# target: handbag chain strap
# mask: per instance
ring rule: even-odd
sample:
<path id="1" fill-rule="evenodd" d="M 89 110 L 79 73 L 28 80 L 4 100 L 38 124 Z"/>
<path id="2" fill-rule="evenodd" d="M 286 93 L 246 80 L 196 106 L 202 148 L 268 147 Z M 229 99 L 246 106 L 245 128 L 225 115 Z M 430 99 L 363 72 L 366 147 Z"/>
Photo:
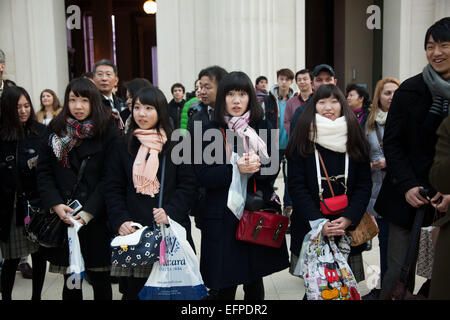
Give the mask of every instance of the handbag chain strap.
<path id="1" fill-rule="evenodd" d="M 319 192 L 319 196 L 322 201 L 323 199 L 323 191 L 324 191 L 321 184 L 322 179 L 321 174 L 319 161 L 321 165 L 325 174 L 327 182 L 329 186 L 331 193 L 333 197 L 335 196 L 334 191 L 331 184 L 331 180 L 328 174 L 322 157 L 319 151 L 315 148 L 316 167 L 318 182 Z M 345 156 L 345 172 L 344 176 L 345 182 L 343 185 L 345 189 L 345 194 L 347 193 L 347 189 L 348 169 L 349 161 L 348 157 L 348 153 L 346 153 Z M 336 177 L 333 181 L 337 181 Z"/>

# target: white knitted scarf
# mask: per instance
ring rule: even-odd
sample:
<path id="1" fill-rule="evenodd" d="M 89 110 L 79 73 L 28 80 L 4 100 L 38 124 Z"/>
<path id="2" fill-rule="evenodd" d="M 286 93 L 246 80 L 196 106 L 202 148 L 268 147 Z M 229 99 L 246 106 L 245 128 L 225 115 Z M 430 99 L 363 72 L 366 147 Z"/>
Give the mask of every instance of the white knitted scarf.
<path id="1" fill-rule="evenodd" d="M 317 134 L 316 138 L 314 142 L 318 144 L 327 149 L 337 152 L 344 153 L 346 152 L 347 136 L 347 123 L 345 117 L 343 116 L 333 121 L 316 113 L 316 120 Z"/>

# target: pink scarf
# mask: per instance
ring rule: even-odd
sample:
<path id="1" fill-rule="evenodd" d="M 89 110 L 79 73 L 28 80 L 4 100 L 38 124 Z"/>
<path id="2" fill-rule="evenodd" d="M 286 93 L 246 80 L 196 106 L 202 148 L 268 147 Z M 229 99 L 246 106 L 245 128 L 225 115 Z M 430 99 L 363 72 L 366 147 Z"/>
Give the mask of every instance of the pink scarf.
<path id="1" fill-rule="evenodd" d="M 228 124 L 229 129 L 234 130 L 244 141 L 244 147 L 247 153 L 249 152 L 250 148 L 254 150 L 258 155 L 260 151 L 266 158 L 269 158 L 267 151 L 267 147 L 265 142 L 261 139 L 253 128 L 249 126 L 250 111 L 248 111 L 239 117 L 233 117 L 225 116 L 225 120 Z M 246 138 L 246 137 L 248 137 L 248 143 Z"/>
<path id="2" fill-rule="evenodd" d="M 162 128 L 159 133 L 156 129 L 145 130 L 137 129 L 134 134 L 140 142 L 141 144 L 133 166 L 133 182 L 136 189 L 136 192 L 154 197 L 159 191 L 160 184 L 157 178 L 157 174 L 159 166 L 159 160 L 158 156 L 167 140 L 166 134 Z"/>

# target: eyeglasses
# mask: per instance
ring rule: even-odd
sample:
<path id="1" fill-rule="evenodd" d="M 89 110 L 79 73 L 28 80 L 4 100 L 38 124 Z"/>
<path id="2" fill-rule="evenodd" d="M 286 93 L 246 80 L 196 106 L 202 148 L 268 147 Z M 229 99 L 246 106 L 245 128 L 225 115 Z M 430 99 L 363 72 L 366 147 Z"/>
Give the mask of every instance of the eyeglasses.
<path id="1" fill-rule="evenodd" d="M 114 78 L 115 76 L 115 74 L 110 72 L 102 73 L 104 72 L 98 72 L 94 74 L 96 75 L 95 76 L 99 78 L 103 78 L 105 76 L 108 78 Z"/>

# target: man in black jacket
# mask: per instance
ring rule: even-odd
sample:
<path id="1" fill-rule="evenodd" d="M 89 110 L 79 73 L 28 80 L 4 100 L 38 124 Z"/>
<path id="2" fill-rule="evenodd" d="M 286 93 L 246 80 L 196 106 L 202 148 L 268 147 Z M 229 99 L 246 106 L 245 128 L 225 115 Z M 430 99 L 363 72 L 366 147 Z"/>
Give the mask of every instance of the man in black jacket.
<path id="1" fill-rule="evenodd" d="M 110 60 L 103 59 L 95 63 L 93 71 L 94 76 L 93 80 L 102 95 L 102 102 L 106 105 L 111 107 L 113 114 L 117 119 L 121 128 L 123 129 L 126 119 L 121 119 L 120 114 L 121 108 L 121 104 L 119 98 L 114 95 L 113 92 L 114 87 L 118 84 L 119 79 L 116 65 Z"/>
<path id="2" fill-rule="evenodd" d="M 450 199 L 450 195 L 434 194 L 428 178 L 431 165 L 434 157 L 437 138 L 436 131 L 443 119 L 448 116 L 448 103 L 450 96 L 450 18 L 443 18 L 428 29 L 425 39 L 426 56 L 429 63 L 424 69 L 422 73 L 406 80 L 395 93 L 392 101 L 385 128 L 383 143 L 387 166 L 387 174 L 384 180 L 374 209 L 389 221 L 388 267 L 382 285 L 381 299 L 388 298 L 389 294 L 399 277 L 410 242 L 411 230 L 417 209 L 422 206 L 426 206 L 426 210 L 434 211 L 429 202 L 435 205 L 442 196 L 442 202 L 436 206 L 439 212 L 446 212 Z M 413 293 L 415 274 L 415 261 L 410 265 L 408 283 L 408 289 Z M 421 196 L 418 191 L 422 188 L 430 190 L 431 197 L 430 201 Z"/>
<path id="3" fill-rule="evenodd" d="M 191 140 L 191 163 L 194 164 L 195 158 L 195 141 L 203 141 L 201 136 L 203 132 L 202 128 L 206 126 L 210 121 L 214 119 L 214 110 L 218 86 L 221 81 L 228 73 L 227 71 L 219 66 L 212 66 L 200 71 L 198 78 L 200 81 L 200 105 L 201 109 L 189 119 L 187 128 L 190 134 Z M 201 212 L 204 205 L 205 195 L 206 192 L 204 188 L 197 187 L 198 200 L 195 208 L 193 208 L 190 214 L 195 217 L 195 221 L 197 228 L 201 229 L 201 222 L 197 213 Z M 194 129 L 200 125 L 200 131 Z M 197 154 L 197 158 L 202 156 Z"/>
<path id="4" fill-rule="evenodd" d="M 185 87 L 180 83 L 176 83 L 171 87 L 171 91 L 173 98 L 169 103 L 168 105 L 169 115 L 171 119 L 172 125 L 174 129 L 178 129 L 180 126 L 180 118 L 183 107 L 186 101 L 186 100 L 183 99 L 185 92 Z"/>

